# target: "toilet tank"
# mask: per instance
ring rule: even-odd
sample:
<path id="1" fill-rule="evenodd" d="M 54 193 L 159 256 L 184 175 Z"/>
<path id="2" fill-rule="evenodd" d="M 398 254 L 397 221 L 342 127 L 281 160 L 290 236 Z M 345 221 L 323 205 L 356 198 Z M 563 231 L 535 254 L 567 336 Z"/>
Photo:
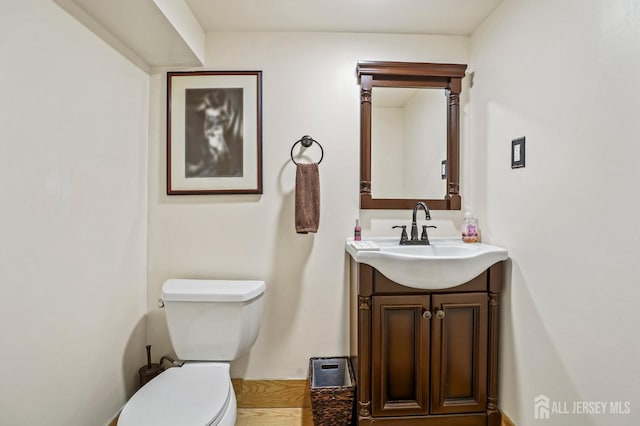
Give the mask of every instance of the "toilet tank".
<path id="1" fill-rule="evenodd" d="M 162 292 L 168 328 L 176 355 L 183 360 L 206 361 L 232 361 L 248 351 L 257 338 L 261 322 L 264 302 L 263 297 L 265 286 L 264 281 L 218 280 L 169 279 L 163 285 Z"/>

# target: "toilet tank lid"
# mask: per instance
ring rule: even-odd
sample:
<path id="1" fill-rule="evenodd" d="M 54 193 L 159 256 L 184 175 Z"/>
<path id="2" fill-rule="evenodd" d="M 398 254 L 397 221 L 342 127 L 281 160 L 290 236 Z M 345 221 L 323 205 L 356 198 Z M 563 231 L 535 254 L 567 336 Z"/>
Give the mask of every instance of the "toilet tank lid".
<path id="1" fill-rule="evenodd" d="M 265 287 L 265 281 L 235 280 L 214 280 L 192 279 L 169 279 L 164 284 L 162 288 L 162 296 L 165 301 L 198 302 L 245 302 L 253 299 L 263 294 Z"/>

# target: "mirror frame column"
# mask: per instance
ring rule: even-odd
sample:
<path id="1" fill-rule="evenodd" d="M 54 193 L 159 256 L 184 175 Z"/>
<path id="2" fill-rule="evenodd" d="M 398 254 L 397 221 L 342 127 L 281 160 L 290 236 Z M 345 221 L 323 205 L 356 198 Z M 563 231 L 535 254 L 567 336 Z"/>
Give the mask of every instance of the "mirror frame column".
<path id="1" fill-rule="evenodd" d="M 361 78 L 361 92 L 360 96 L 361 110 L 360 143 L 361 150 L 360 155 L 360 167 L 361 175 L 360 190 L 361 196 L 368 193 L 368 199 L 371 199 L 371 116 L 372 112 L 371 108 L 372 84 L 373 79 L 371 75 L 363 75 Z M 369 141 L 369 143 L 364 143 L 364 141 Z"/>
<path id="2" fill-rule="evenodd" d="M 462 89 L 461 78 L 452 78 L 449 83 L 449 87 L 447 91 L 448 103 L 447 126 L 447 186 L 448 190 L 445 199 L 449 201 L 449 210 L 461 210 L 461 197 L 459 193 L 459 164 L 460 142 L 460 107 L 459 103 L 461 90 Z"/>

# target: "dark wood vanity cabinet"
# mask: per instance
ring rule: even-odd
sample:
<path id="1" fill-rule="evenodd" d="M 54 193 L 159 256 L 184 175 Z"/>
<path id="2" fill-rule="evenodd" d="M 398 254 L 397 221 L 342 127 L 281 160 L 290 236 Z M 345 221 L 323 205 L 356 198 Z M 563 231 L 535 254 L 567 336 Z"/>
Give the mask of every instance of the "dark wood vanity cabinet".
<path id="1" fill-rule="evenodd" d="M 432 291 L 409 288 L 393 282 L 369 265 L 352 262 L 351 293 L 351 359 L 357 376 L 356 397 L 358 425 L 380 424 L 458 426 L 500 426 L 500 414 L 497 407 L 498 300 L 503 278 L 503 263 L 499 262 L 469 282 L 454 288 Z"/>

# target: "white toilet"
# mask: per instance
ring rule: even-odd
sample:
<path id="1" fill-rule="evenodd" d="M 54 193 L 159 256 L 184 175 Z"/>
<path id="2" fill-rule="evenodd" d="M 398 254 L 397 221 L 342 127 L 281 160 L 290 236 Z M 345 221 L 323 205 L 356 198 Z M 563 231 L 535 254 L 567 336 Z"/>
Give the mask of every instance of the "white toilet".
<path id="1" fill-rule="evenodd" d="M 163 284 L 162 294 L 170 336 L 178 359 L 187 361 L 183 366 L 168 369 L 141 388 L 126 404 L 119 417 L 118 426 L 231 426 L 235 425 L 237 404 L 230 377 L 230 362 L 246 352 L 256 340 L 260 326 L 263 309 L 263 295 L 266 284 L 262 281 L 237 281 L 170 279 Z"/>

